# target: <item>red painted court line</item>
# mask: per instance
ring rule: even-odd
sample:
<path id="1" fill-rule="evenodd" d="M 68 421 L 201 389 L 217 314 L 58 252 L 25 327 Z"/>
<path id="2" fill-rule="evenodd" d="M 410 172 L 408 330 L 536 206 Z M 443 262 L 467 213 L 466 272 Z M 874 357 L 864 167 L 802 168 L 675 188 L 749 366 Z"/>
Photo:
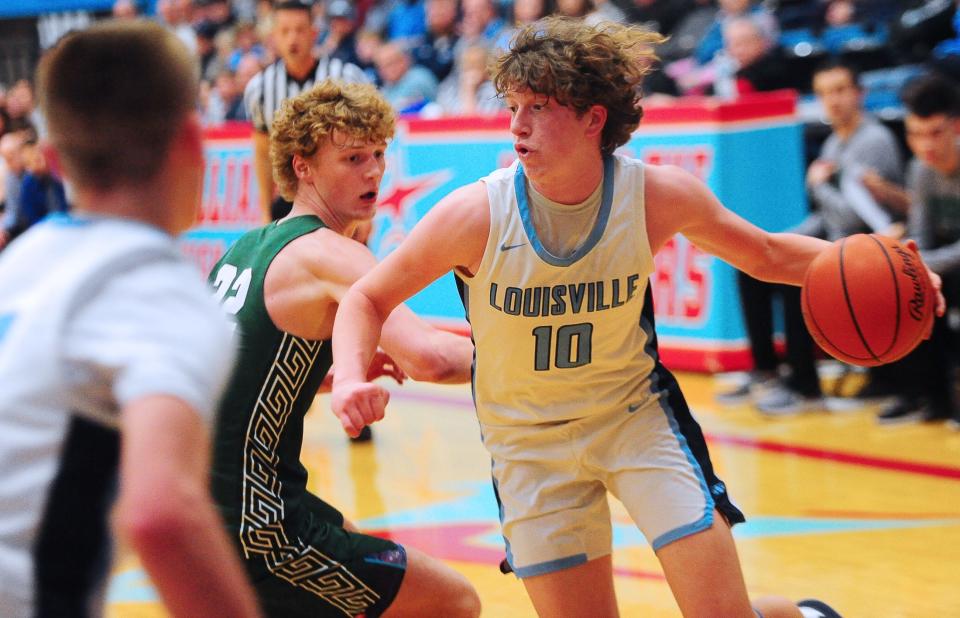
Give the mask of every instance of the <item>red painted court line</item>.
<path id="1" fill-rule="evenodd" d="M 745 447 L 768 452 L 781 453 L 866 467 L 950 479 L 960 479 L 960 468 L 865 455 L 841 451 L 781 443 L 772 441 L 739 436 L 716 434 L 705 434 L 708 441 L 720 444 L 725 444 Z"/>
<path id="2" fill-rule="evenodd" d="M 704 434 L 709 442 L 743 447 L 768 452 L 786 454 L 871 468 L 942 478 L 960 480 L 960 467 L 921 463 L 898 459 L 879 457 L 806 446 L 790 444 L 727 434 Z M 467 398 L 409 392 L 397 389 L 391 391 L 391 396 L 401 400 L 418 401 L 440 405 L 449 405 L 473 409 L 473 402 Z"/>

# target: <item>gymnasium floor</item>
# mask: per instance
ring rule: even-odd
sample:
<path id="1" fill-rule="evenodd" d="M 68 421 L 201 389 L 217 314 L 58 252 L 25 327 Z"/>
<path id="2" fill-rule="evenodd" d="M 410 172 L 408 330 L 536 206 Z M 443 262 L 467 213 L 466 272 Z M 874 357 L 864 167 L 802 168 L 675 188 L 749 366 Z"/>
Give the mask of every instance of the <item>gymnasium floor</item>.
<path id="1" fill-rule="evenodd" d="M 745 406 L 719 408 L 712 400 L 721 383 L 714 377 L 684 373 L 679 379 L 710 443 L 714 464 L 749 521 L 734 530 L 751 595 L 782 594 L 797 599 L 812 595 L 829 601 L 847 618 L 960 618 L 960 434 L 940 424 L 881 427 L 874 422 L 875 408 L 768 419 Z M 326 398 L 319 398 L 306 424 L 304 456 L 311 473 L 311 489 L 334 504 L 363 529 L 386 531 L 394 538 L 442 558 L 476 584 L 483 602 L 485 617 L 522 618 L 535 616 L 518 579 L 500 574 L 496 566 L 503 554 L 495 503 L 489 481 L 489 460 L 481 446 L 467 388 L 408 384 L 395 390 L 386 419 L 375 427 L 374 443 L 350 446 L 331 413 Z M 653 553 L 619 504 L 612 500 L 615 530 L 614 566 L 621 614 L 626 617 L 679 617 Z M 109 591 L 109 616 L 151 618 L 165 616 L 144 574 L 129 556 L 120 557 Z"/>

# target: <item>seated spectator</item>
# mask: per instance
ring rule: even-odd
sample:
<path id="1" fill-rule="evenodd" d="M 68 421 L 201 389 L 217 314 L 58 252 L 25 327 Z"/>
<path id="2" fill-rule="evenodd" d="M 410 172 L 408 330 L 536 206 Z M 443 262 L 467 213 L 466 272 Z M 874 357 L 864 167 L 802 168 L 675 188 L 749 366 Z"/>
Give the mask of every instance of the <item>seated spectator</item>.
<path id="1" fill-rule="evenodd" d="M 954 396 L 953 368 L 957 362 L 957 334 L 949 327 L 949 315 L 960 310 L 960 161 L 960 94 L 955 83 L 937 74 L 930 74 L 909 83 L 901 96 L 906 108 L 905 124 L 908 145 L 914 157 L 908 172 L 907 186 L 913 199 L 909 213 L 908 235 L 916 240 L 926 265 L 943 278 L 943 293 L 948 305 L 948 314 L 936 320 L 931 336 L 909 355 L 891 367 L 890 378 L 895 380 L 902 394 L 895 402 L 880 413 L 878 422 L 892 423 L 916 420 L 931 421 L 949 419 L 953 428 L 960 429 L 960 410 Z"/>
<path id="2" fill-rule="evenodd" d="M 500 39 L 500 35 L 506 26 L 504 21 L 499 14 L 495 0 L 462 0 L 461 5 L 462 15 L 460 25 L 460 38 L 456 52 L 458 54 L 468 47 L 476 45 L 495 46 Z"/>
<path id="3" fill-rule="evenodd" d="M 156 11 L 161 23 L 178 37 L 187 47 L 191 52 L 196 53 L 197 49 L 196 36 L 189 20 L 188 10 L 189 0 L 157 0 Z"/>
<path id="4" fill-rule="evenodd" d="M 356 14 L 353 6 L 349 0 L 331 0 L 326 8 L 327 28 L 320 43 L 321 53 L 359 67 L 361 63 L 356 50 L 356 31 L 357 27 Z"/>
<path id="5" fill-rule="evenodd" d="M 119 20 L 130 19 L 136 19 L 139 15 L 139 10 L 135 1 L 133 0 L 115 0 L 112 6 L 112 17 Z"/>
<path id="6" fill-rule="evenodd" d="M 240 62 L 243 57 L 250 54 L 254 55 L 260 62 L 265 62 L 267 52 L 259 40 L 255 24 L 251 22 L 239 22 L 234 30 L 233 44 L 226 61 L 226 65 L 229 70 L 236 73 Z"/>
<path id="7" fill-rule="evenodd" d="M 490 59 L 490 50 L 483 46 L 472 46 L 463 51 L 458 69 L 449 75 L 439 86 L 436 102 L 442 115 L 470 116 L 475 115 L 492 115 L 507 110 L 489 77 L 488 66 Z"/>
<path id="8" fill-rule="evenodd" d="M 21 211 L 20 200 L 23 179 L 25 168 L 22 154 L 22 150 L 27 138 L 27 131 L 5 133 L 0 139 L 0 155 L 4 162 L 4 174 L 2 180 L 4 187 L 4 208 L 2 221 L 0 221 L 0 251 L 21 231 L 20 216 Z"/>
<path id="9" fill-rule="evenodd" d="M 64 213 L 69 210 L 63 183 L 52 175 L 47 157 L 43 152 L 35 137 L 30 136 L 25 142 L 21 150 L 25 170 L 21 187 L 20 201 L 19 234 L 49 215 L 55 213 Z"/>
<path id="10" fill-rule="evenodd" d="M 763 25 L 762 19 L 754 14 L 725 20 L 723 31 L 724 48 L 722 55 L 715 60 L 717 65 L 714 86 L 714 94 L 730 98 L 755 92 L 771 91 L 790 87 L 783 51 Z"/>
<path id="11" fill-rule="evenodd" d="M 210 83 L 214 81 L 223 66 L 215 42 L 219 26 L 210 21 L 202 21 L 195 26 L 197 54 L 199 58 L 201 79 Z"/>
<path id="12" fill-rule="evenodd" d="M 607 0 L 556 0 L 556 13 L 568 17 L 581 18 L 588 23 L 594 24 L 604 21 L 611 21 L 622 22 L 626 21 L 626 16 L 622 10 Z"/>
<path id="13" fill-rule="evenodd" d="M 375 58 L 376 69 L 382 83 L 381 92 L 398 113 L 413 113 L 436 98 L 438 83 L 432 72 L 421 66 L 413 64 L 410 54 L 398 42 L 387 42 L 377 50 Z"/>
<path id="14" fill-rule="evenodd" d="M 696 63 L 692 56 L 697 46 L 713 24 L 718 11 L 712 0 L 693 0 L 694 5 L 671 31 L 669 40 L 658 49 L 658 54 L 665 66 L 669 63 L 687 59 L 691 65 Z"/>
<path id="15" fill-rule="evenodd" d="M 6 109 L 9 119 L 8 131 L 32 130 L 41 125 L 38 111 L 36 107 L 33 87 L 30 81 L 26 79 L 22 79 L 15 82 L 8 91 L 6 97 Z"/>
<path id="16" fill-rule="evenodd" d="M 379 85 L 381 82 L 380 77 L 377 73 L 375 63 L 375 58 L 378 51 L 384 43 L 382 36 L 375 31 L 371 30 L 362 30 L 357 34 L 356 47 L 357 56 L 359 63 L 357 66 L 361 68 L 370 82 Z"/>
<path id="17" fill-rule="evenodd" d="M 723 29 L 725 23 L 732 19 L 748 15 L 753 15 L 764 32 L 768 40 L 776 41 L 779 35 L 779 28 L 775 16 L 760 4 L 753 4 L 752 0 L 718 0 L 719 9 L 716 14 L 713 22 L 703 36 L 694 53 L 694 58 L 699 65 L 704 65 L 710 62 L 718 52 L 724 48 Z"/>
<path id="18" fill-rule="evenodd" d="M 243 98 L 243 87 L 239 85 L 236 75 L 228 69 L 223 69 L 216 79 L 210 92 L 203 116 L 204 125 L 217 125 L 229 121 L 238 121 L 247 120 Z"/>
<path id="19" fill-rule="evenodd" d="M 457 31 L 457 0 L 426 0 L 426 32 L 423 42 L 413 49 L 413 58 L 416 63 L 430 70 L 440 83 L 453 71 L 456 56 L 455 50 L 459 35 Z M 524 1 L 518 0 L 518 4 Z"/>

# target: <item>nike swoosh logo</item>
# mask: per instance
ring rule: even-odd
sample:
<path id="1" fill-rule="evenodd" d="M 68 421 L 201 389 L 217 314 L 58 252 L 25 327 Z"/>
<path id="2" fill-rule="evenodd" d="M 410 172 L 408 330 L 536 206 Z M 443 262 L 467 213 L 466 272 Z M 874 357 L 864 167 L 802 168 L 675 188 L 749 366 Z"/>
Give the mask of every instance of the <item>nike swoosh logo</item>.
<path id="1" fill-rule="evenodd" d="M 523 246 L 527 244 L 526 242 L 522 242 L 522 243 L 512 245 L 508 245 L 504 242 L 500 247 L 500 251 L 506 251 L 517 248 Z"/>
<path id="2" fill-rule="evenodd" d="M 629 404 L 628 407 L 628 413 L 632 413 L 635 412 L 642 407 L 642 403 L 638 403 L 634 404 Z"/>

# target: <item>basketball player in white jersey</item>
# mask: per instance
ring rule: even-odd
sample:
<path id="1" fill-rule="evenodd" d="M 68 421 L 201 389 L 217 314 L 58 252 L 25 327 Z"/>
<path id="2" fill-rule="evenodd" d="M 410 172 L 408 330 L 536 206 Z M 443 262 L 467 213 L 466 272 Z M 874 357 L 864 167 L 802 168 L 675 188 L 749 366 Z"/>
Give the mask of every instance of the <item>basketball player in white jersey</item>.
<path id="1" fill-rule="evenodd" d="M 797 605 L 781 597 L 749 600 L 729 526 L 744 520 L 713 471 L 702 434 L 673 377 L 658 358 L 649 280 L 656 251 L 676 233 L 759 279 L 799 285 L 808 263 L 829 244 L 808 236 L 766 233 L 724 208 L 703 183 L 678 167 L 650 165 L 612 153 L 629 138 L 640 121 L 639 86 L 650 62 L 650 45 L 660 38 L 642 30 L 613 24 L 594 26 L 552 17 L 521 30 L 495 67 L 494 81 L 511 112 L 517 162 L 445 197 L 420 222 L 401 246 L 350 289 L 340 306 L 334 328 L 334 411 L 349 434 L 384 416 L 385 392 L 365 379 L 365 371 L 376 348 L 381 324 L 393 307 L 452 268 L 457 275 L 476 346 L 474 393 L 484 443 L 491 454 L 509 565 L 522 580 L 539 615 L 547 617 L 609 617 L 618 615 L 612 576 L 610 519 L 606 491 L 618 496 L 655 551 L 683 616 L 731 618 L 837 616 L 826 604 L 808 599 Z"/>
<path id="2" fill-rule="evenodd" d="M 0 612 L 5 618 L 102 615 L 111 556 L 111 525 L 136 553 L 173 616 L 259 616 L 256 602 L 209 496 L 209 424 L 233 358 L 229 327 L 195 268 L 184 259 L 173 237 L 195 222 L 203 173 L 202 129 L 195 110 L 198 86 L 195 62 L 177 37 L 152 22 L 105 22 L 66 36 L 42 58 L 36 82 L 51 141 L 73 190 L 73 214 L 46 219 L 15 240 L 0 257 Z"/>

